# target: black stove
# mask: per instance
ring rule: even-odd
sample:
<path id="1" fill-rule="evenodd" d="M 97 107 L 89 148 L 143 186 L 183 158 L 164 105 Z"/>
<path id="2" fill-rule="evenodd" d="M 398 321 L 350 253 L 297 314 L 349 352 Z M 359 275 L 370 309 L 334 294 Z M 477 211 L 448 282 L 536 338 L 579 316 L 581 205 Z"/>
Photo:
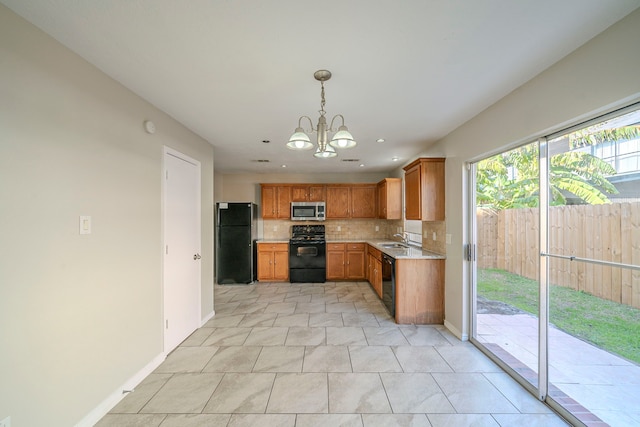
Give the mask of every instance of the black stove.
<path id="1" fill-rule="evenodd" d="M 290 281 L 293 283 L 297 282 L 306 283 L 323 283 L 326 279 L 326 250 L 325 229 L 325 225 L 292 225 L 292 231 L 291 238 L 289 242 L 289 263 Z"/>

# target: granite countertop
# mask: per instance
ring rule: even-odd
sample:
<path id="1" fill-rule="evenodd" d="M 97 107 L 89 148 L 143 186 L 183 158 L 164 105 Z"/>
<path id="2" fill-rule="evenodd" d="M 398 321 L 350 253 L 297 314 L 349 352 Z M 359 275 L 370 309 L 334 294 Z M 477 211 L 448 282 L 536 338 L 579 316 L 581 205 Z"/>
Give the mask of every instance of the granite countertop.
<path id="1" fill-rule="evenodd" d="M 401 243 L 390 239 L 374 239 L 370 240 L 366 239 L 350 239 L 348 240 L 327 240 L 327 243 L 350 243 L 359 242 L 371 245 L 382 252 L 396 259 L 446 259 L 446 256 L 411 245 L 405 248 L 392 248 L 384 247 L 383 244 L 396 243 Z M 259 243 L 288 243 L 290 240 L 268 239 L 262 239 L 257 241 Z"/>
<path id="2" fill-rule="evenodd" d="M 392 240 L 367 240 L 366 242 L 382 252 L 396 259 L 446 259 L 446 256 L 423 249 L 417 246 L 409 245 L 405 248 L 388 248 L 382 245 L 390 243 L 400 243 Z"/>

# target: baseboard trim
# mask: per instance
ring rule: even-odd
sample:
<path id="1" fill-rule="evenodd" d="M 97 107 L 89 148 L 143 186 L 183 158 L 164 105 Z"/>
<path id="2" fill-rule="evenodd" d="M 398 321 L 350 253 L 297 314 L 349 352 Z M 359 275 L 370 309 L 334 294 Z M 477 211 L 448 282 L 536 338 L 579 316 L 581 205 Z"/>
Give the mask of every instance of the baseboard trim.
<path id="1" fill-rule="evenodd" d="M 468 341 L 469 337 L 468 334 L 464 334 L 460 331 L 452 324 L 446 320 L 444 322 L 444 326 L 452 333 L 458 338 L 462 341 Z"/>
<path id="2" fill-rule="evenodd" d="M 204 318 L 201 322 L 200 327 L 202 327 L 210 320 L 215 316 L 215 310 L 214 310 Z"/>
<path id="3" fill-rule="evenodd" d="M 145 378 L 155 370 L 166 358 L 166 354 L 162 353 L 155 357 L 144 367 L 113 392 L 106 398 L 95 408 L 90 412 L 80 421 L 74 426 L 78 427 L 92 427 L 101 419 L 127 395 L 122 390 L 133 390 Z"/>

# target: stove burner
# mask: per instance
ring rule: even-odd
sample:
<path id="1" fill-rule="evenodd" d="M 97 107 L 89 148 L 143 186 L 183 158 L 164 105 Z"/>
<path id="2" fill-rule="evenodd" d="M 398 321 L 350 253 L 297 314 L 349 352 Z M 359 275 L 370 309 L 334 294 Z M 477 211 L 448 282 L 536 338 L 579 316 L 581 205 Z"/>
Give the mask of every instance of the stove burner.
<path id="1" fill-rule="evenodd" d="M 325 225 L 292 225 L 292 235 L 291 240 L 325 240 Z"/>

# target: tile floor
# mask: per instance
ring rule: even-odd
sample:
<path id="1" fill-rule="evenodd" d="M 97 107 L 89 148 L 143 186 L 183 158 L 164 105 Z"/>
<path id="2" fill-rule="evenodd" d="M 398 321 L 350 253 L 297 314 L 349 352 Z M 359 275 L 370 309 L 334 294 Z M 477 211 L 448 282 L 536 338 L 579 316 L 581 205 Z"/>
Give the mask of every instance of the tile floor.
<path id="1" fill-rule="evenodd" d="M 299 284 L 277 283 L 215 287 L 215 317 L 195 332 L 167 357 L 166 361 L 98 423 L 97 427 L 156 426 L 234 426 L 367 426 L 566 426 L 561 419 L 533 397 L 471 344 L 460 341 L 440 325 L 431 326 L 395 325 L 367 282 L 329 282 L 324 284 Z"/>

